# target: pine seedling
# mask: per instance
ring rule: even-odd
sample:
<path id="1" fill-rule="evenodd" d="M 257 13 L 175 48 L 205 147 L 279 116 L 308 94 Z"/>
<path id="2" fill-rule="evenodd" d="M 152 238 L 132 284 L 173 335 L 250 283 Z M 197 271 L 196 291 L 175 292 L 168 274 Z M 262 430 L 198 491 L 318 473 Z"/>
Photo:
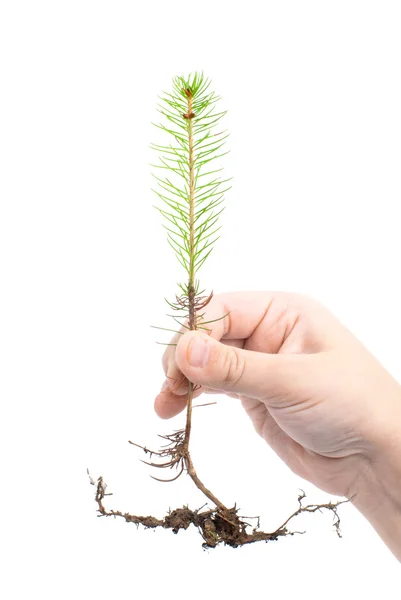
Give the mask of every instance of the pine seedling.
<path id="1" fill-rule="evenodd" d="M 173 301 L 166 299 L 175 325 L 179 324 L 180 329 L 159 328 L 181 335 L 187 330 L 208 330 L 207 325 L 228 315 L 222 315 L 213 321 L 205 319 L 205 309 L 212 299 L 213 293 L 206 295 L 200 284 L 199 272 L 210 255 L 219 236 L 219 218 L 224 208 L 225 193 L 230 189 L 229 179 L 224 178 L 220 160 L 227 153 L 226 144 L 228 134 L 221 124 L 226 113 L 219 108 L 220 98 L 210 89 L 211 83 L 203 74 L 196 73 L 187 77 L 174 77 L 171 91 L 163 93 L 158 108 L 164 120 L 155 126 L 163 131 L 166 141 L 163 145 L 153 144 L 152 148 L 158 153 L 159 161 L 154 165 L 155 193 L 160 203 L 156 207 L 162 216 L 168 242 L 183 270 L 184 278 Z M 271 534 L 259 530 L 259 517 L 254 528 L 239 515 L 237 507 L 227 507 L 198 477 L 190 452 L 193 398 L 198 386 L 188 382 L 185 428 L 160 437 L 167 442 L 160 450 L 151 450 L 134 442 L 129 442 L 142 449 L 150 458 L 148 465 L 162 469 L 176 469 L 174 475 L 168 479 L 153 477 L 159 481 L 174 481 L 185 472 L 211 504 L 211 508 L 191 510 L 187 506 L 170 511 L 162 520 L 151 516 L 139 516 L 105 508 L 106 484 L 101 476 L 95 481 L 90 476 L 90 483 L 95 486 L 99 516 L 119 516 L 130 522 L 141 524 L 146 528 L 162 527 L 175 533 L 194 524 L 202 536 L 204 547 L 215 547 L 222 542 L 233 547 L 260 541 L 275 540 L 279 537 L 299 533 L 288 530 L 287 523 L 302 512 L 315 512 L 325 508 L 333 512 L 335 529 L 340 536 L 340 520 L 336 509 L 342 502 L 313 505 L 303 505 L 304 492 L 298 496 L 298 509 L 279 527 Z"/>

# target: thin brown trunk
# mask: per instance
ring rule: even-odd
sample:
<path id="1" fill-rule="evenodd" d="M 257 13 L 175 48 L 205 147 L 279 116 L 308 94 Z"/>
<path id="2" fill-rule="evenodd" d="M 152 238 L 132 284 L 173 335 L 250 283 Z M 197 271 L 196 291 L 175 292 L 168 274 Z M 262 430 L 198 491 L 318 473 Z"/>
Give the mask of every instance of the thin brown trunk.
<path id="1" fill-rule="evenodd" d="M 196 330 L 195 274 L 195 225 L 194 221 L 195 217 L 195 165 L 193 131 L 193 119 L 195 115 L 193 111 L 193 96 L 190 89 L 186 89 L 185 92 L 187 97 L 188 107 L 187 113 L 183 116 L 188 120 L 189 173 L 189 223 L 190 227 L 189 236 L 190 256 L 188 290 L 188 302 L 189 330 Z M 188 474 L 200 491 L 214 503 L 220 510 L 227 510 L 224 504 L 209 490 L 205 486 L 198 477 L 191 458 L 189 450 L 189 443 L 191 431 L 192 413 L 192 404 L 194 387 L 193 383 L 189 382 L 188 387 L 187 406 L 185 436 L 184 444 L 185 452 L 185 463 Z"/>

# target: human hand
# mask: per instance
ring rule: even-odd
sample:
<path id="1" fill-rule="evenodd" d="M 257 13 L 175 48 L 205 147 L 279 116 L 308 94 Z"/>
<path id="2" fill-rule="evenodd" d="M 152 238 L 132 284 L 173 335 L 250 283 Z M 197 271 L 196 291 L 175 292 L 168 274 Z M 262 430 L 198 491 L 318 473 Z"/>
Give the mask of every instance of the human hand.
<path id="1" fill-rule="evenodd" d="M 154 408 L 160 417 L 169 418 L 179 413 L 186 405 L 187 380 L 202 386 L 194 395 L 199 396 L 202 392 L 221 393 L 240 399 L 256 430 L 295 473 L 330 493 L 351 497 L 358 491 L 358 484 L 389 440 L 399 439 L 401 418 L 400 386 L 358 340 L 324 307 L 310 298 L 284 293 L 239 292 L 216 295 L 205 309 L 204 321 L 213 320 L 229 312 L 227 317 L 210 324 L 209 336 L 203 330 L 175 336 L 176 348 L 168 347 L 163 358 L 163 365 L 169 387 L 157 395 Z M 206 353 L 202 364 L 201 347 Z"/>

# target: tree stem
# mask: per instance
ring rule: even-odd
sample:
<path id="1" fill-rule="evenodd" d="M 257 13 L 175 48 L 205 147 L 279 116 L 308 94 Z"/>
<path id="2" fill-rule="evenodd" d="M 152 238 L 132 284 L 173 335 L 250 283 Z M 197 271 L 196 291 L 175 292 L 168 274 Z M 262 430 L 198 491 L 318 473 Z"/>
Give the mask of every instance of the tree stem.
<path id="1" fill-rule="evenodd" d="M 196 330 L 195 297 L 194 279 L 195 279 L 194 220 L 195 188 L 194 159 L 193 124 L 193 117 L 195 116 L 192 109 L 193 105 L 193 96 L 191 91 L 188 87 L 185 91 L 187 97 L 188 107 L 187 113 L 184 117 L 188 119 L 188 135 L 189 157 L 189 232 L 190 257 L 188 289 L 189 313 L 189 326 L 190 330 Z M 185 439 L 185 446 L 188 452 L 189 439 L 191 430 L 193 383 L 189 383 L 187 402 L 186 428 Z"/>
<path id="2" fill-rule="evenodd" d="M 190 288 L 194 285 L 195 275 L 195 263 L 194 232 L 194 215 L 195 193 L 195 181 L 194 152 L 193 129 L 193 117 L 195 116 L 192 109 L 193 103 L 193 98 L 191 90 L 187 90 L 188 104 L 188 110 L 187 114 L 188 118 L 188 134 L 189 156 L 189 207 L 190 241 L 190 265 L 189 288 Z"/>
<path id="3" fill-rule="evenodd" d="M 193 111 L 193 96 L 191 91 L 188 87 L 185 91 L 187 97 L 188 107 L 187 113 L 183 116 L 188 120 L 189 173 L 189 235 L 190 257 L 189 270 L 188 293 L 188 302 L 189 330 L 196 330 L 195 285 L 195 226 L 194 222 L 195 202 L 195 165 L 193 131 L 193 119 L 195 115 Z M 186 470 L 198 489 L 221 510 L 227 511 L 225 505 L 209 490 L 205 486 L 198 477 L 191 458 L 189 450 L 189 443 L 191 431 L 192 411 L 192 405 L 194 386 L 192 382 L 188 382 L 188 388 L 186 422 L 184 446 Z"/>

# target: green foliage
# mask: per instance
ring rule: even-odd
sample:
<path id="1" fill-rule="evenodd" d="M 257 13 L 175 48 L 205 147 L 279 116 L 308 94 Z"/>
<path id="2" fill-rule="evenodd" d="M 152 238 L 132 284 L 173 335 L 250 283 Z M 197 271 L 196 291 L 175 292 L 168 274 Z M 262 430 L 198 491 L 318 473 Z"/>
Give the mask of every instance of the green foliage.
<path id="1" fill-rule="evenodd" d="M 200 294 L 199 285 L 196 275 L 212 251 L 214 245 L 219 237 L 218 233 L 221 228 L 218 224 L 219 216 L 223 210 L 224 193 L 230 188 L 226 185 L 229 180 L 222 178 L 220 164 L 215 162 L 227 153 L 224 148 L 228 135 L 226 131 L 220 131 L 220 121 L 227 112 L 218 110 L 216 106 L 220 98 L 210 88 L 210 80 L 206 79 L 203 74 L 196 73 L 186 78 L 182 77 L 174 77 L 171 93 L 163 92 L 157 108 L 164 118 L 163 122 L 155 125 L 167 135 L 165 145 L 154 144 L 150 146 L 159 153 L 159 164 L 153 165 L 158 171 L 153 174 L 157 184 L 154 192 L 161 202 L 161 206 L 156 206 L 166 221 L 167 239 L 179 262 L 186 271 L 187 280 L 179 285 L 182 294 L 187 298 L 192 285 L 196 295 Z M 180 309 L 176 304 L 167 302 L 173 309 Z"/>

